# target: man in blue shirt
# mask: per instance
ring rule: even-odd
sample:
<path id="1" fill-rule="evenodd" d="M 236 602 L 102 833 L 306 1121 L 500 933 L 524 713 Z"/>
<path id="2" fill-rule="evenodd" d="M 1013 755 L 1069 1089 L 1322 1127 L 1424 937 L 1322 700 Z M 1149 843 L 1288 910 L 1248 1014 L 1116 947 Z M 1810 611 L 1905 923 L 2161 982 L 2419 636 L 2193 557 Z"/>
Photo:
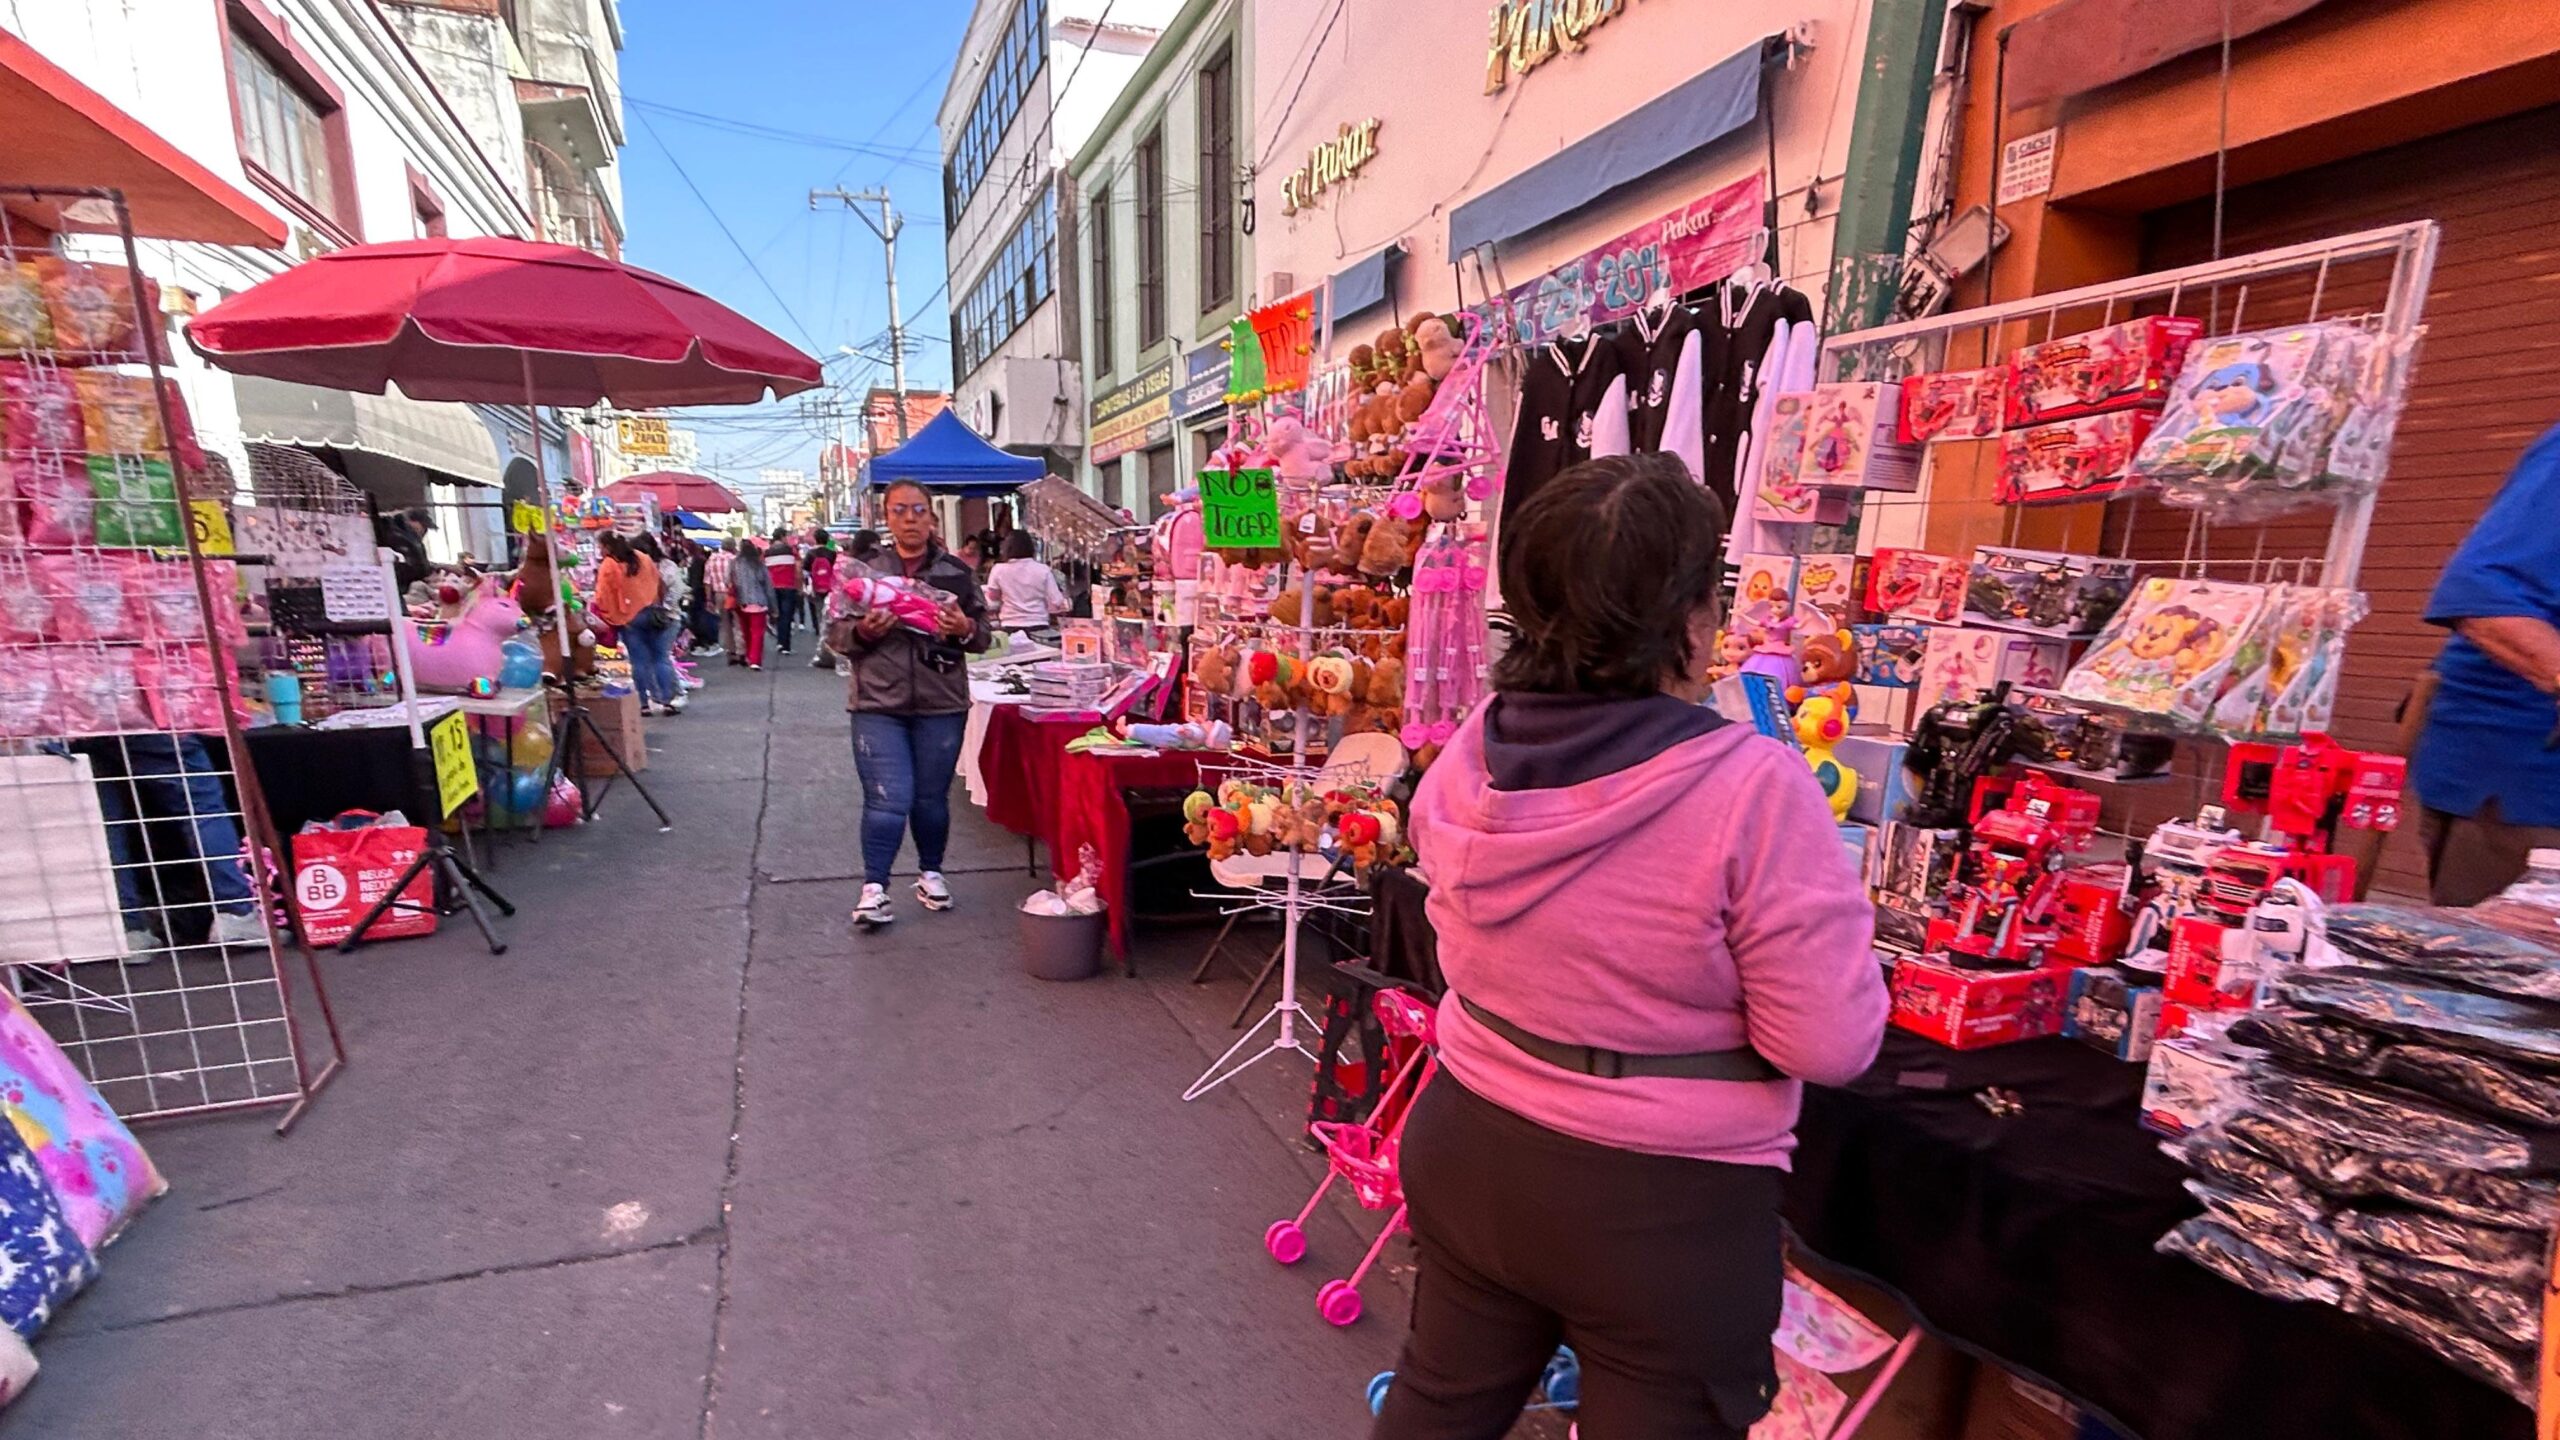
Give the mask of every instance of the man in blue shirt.
<path id="1" fill-rule="evenodd" d="M 2421 805 L 2433 897 L 2438 904 L 2469 905 L 2495 894 L 2523 873 L 2529 849 L 2560 846 L 2560 638 L 2560 428 L 2554 428 L 2528 448 L 2482 518 L 2452 559 L 2428 603 L 2425 619 L 2454 630 L 2434 666 L 2439 683 L 2413 758 L 2413 780 Z"/>

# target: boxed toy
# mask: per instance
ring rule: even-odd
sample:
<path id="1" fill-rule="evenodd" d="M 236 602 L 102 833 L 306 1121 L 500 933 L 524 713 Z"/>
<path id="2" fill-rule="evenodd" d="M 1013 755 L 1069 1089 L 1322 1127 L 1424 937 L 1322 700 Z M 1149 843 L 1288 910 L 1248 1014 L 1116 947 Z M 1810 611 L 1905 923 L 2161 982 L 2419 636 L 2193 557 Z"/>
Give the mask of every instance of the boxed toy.
<path id="1" fill-rule="evenodd" d="M 2173 920 L 2164 990 L 2167 1000 L 2191 1010 L 2235 1010 L 2251 1007 L 2257 977 L 2246 959 L 2251 947 L 2247 932 L 2203 916 L 2185 915 Z"/>
<path id="2" fill-rule="evenodd" d="M 2108 498 L 2129 486 L 2132 462 L 2155 418 L 2147 411 L 2119 411 L 2004 432 L 1995 494 L 2000 503 L 2022 505 L 2072 503 Z"/>
<path id="3" fill-rule="evenodd" d="M 1868 611 L 1881 616 L 1940 623 L 1956 622 L 1962 612 L 1970 565 L 1964 559 L 1916 549 L 1881 547 L 1875 551 L 1869 570 L 1866 604 Z"/>
<path id="4" fill-rule="evenodd" d="M 2173 1035 L 2160 1039 L 2150 1055 L 2141 1104 L 2141 1123 L 2150 1130 L 2174 1138 L 2223 1116 L 2241 1098 L 2245 1057 L 2212 1040 L 2197 1036 Z"/>
<path id="5" fill-rule="evenodd" d="M 2005 366 L 1917 375 L 1900 382 L 1901 392 L 1896 439 L 1906 445 L 1943 441 L 1982 439 L 1996 435 L 2002 429 L 2009 372 Z"/>
<path id="6" fill-rule="evenodd" d="M 1906 958 L 1896 963 L 1891 980 L 1892 1024 L 1959 1050 L 1970 1050 L 2059 1034 L 2066 1011 L 2072 971 L 2061 967 L 1992 971 L 1963 970 L 1926 958 Z"/>
<path id="7" fill-rule="evenodd" d="M 1962 833 L 1953 829 L 1932 829 L 1889 819 L 1883 824 L 1882 867 L 1875 874 L 1875 888 L 1924 902 L 1941 893 L 1952 881 L 1963 846 Z"/>
<path id="8" fill-rule="evenodd" d="M 1845 382 L 1818 386 L 1811 394 L 1804 444 L 1795 477 L 1799 484 L 1834 489 L 1917 490 L 1920 481 L 1920 449 L 1897 438 L 1897 418 L 1902 388 L 1894 382 Z"/>
<path id="9" fill-rule="evenodd" d="M 1830 617 L 1835 626 L 1846 625 L 1853 617 L 1854 579 L 1858 557 L 1853 554 L 1816 553 L 1795 556 L 1797 565 L 1794 598 L 1799 604 L 1812 606 Z"/>
<path id="10" fill-rule="evenodd" d="M 1796 558 L 1790 554 L 1745 554 L 1741 559 L 1733 620 L 1764 624 L 1787 611 L 1796 583 Z"/>
<path id="11" fill-rule="evenodd" d="M 2130 938 L 2131 922 L 2122 905 L 2128 868 L 2121 862 L 2102 862 L 2066 869 L 2056 893 L 2053 910 L 2056 933 L 2049 952 L 2054 959 L 2075 964 L 2094 965 L 2111 963 L 2121 957 Z"/>
<path id="12" fill-rule="evenodd" d="M 1967 623 L 2054 636 L 2077 637 L 2097 634 L 2121 607 L 2133 587 L 2133 561 L 2066 552 L 1981 545 L 1973 552 L 1964 617 Z"/>
<path id="13" fill-rule="evenodd" d="M 1878 948 L 1897 957 L 1916 956 L 1925 950 L 1926 934 L 1933 913 L 1928 901 L 1870 887 L 1875 915 L 1875 937 Z"/>
<path id="14" fill-rule="evenodd" d="M 2148 778 L 2165 773 L 2175 756 L 2176 742 L 2169 736 L 2131 732 L 2124 717 L 2087 713 L 2054 695 L 2030 694 L 2019 697 L 2021 712 L 2013 737 L 2019 759 L 2070 774 L 2120 781 Z"/>
<path id="15" fill-rule="evenodd" d="M 2065 677 L 2061 690 L 2069 698 L 2107 705 L 2188 726 L 2204 722 L 2230 681 L 2244 640 L 2261 634 L 2272 596 L 2266 586 L 2157 575 L 2141 582 L 2098 640 Z"/>
<path id="16" fill-rule="evenodd" d="M 1996 631 L 1934 626 L 1927 640 L 1915 705 L 1923 715 L 1945 698 L 1969 699 L 2005 681 L 2023 689 L 2051 689 L 2062 681 L 2067 660 L 2066 642 Z"/>
<path id="17" fill-rule="evenodd" d="M 2152 316 L 2022 347 L 2012 354 L 2006 411 L 2007 425 L 2021 427 L 2112 411 L 2160 408 L 2188 353 L 2205 329 L 2203 321 L 2194 317 Z"/>
<path id="18" fill-rule="evenodd" d="M 1873 856 L 1877 832 L 1871 824 L 1843 822 L 1836 827 L 1843 846 L 1860 875 L 1867 873 Z"/>
<path id="19" fill-rule="evenodd" d="M 1782 394 L 1774 398 L 1762 467 L 1750 494 L 1749 512 L 1754 519 L 1778 523 L 1839 523 L 1847 517 L 1846 496 L 1824 492 L 1801 478 L 1810 448 L 1810 424 L 1816 397 L 1813 393 Z"/>
<path id="20" fill-rule="evenodd" d="M 1853 682 L 1859 685 L 1909 689 L 1918 685 L 1929 626 L 1896 622 L 1872 622 L 1849 626 L 1859 650 L 1859 668 Z"/>
<path id="21" fill-rule="evenodd" d="M 2158 1028 L 2162 994 L 2158 987 L 2135 984 L 2125 972 L 2106 966 L 2087 966 L 2074 971 L 2063 1033 L 2118 1059 L 2142 1064 L 2149 1059 Z"/>
<path id="22" fill-rule="evenodd" d="M 1852 733 L 1834 743 L 1833 757 L 1859 774 L 1860 783 L 1850 809 L 1851 819 L 1879 825 L 1898 816 L 1909 795 L 1909 778 L 1902 761 L 1908 746 L 1905 741 Z"/>

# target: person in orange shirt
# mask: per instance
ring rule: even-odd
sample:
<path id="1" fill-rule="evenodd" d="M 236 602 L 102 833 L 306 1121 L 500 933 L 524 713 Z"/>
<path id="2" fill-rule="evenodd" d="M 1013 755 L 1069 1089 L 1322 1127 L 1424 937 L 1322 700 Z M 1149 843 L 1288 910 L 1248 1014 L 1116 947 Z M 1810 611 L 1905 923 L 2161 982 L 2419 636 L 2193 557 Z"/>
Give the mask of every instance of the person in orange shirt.
<path id="1" fill-rule="evenodd" d="M 614 626 L 629 657 L 642 713 L 681 714 L 687 700 L 680 686 L 673 684 L 672 639 L 674 619 L 660 603 L 663 591 L 657 566 L 624 536 L 608 532 L 601 541 L 603 555 L 591 604 L 596 614 Z"/>

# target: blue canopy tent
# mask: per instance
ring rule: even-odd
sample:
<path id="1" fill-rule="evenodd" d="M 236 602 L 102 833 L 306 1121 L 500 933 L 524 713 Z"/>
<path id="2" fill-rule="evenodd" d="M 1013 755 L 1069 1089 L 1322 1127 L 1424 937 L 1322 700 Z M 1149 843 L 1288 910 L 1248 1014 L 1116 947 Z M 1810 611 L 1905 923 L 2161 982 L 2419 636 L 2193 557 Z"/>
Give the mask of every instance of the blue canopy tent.
<path id="1" fill-rule="evenodd" d="M 959 497 L 985 497 L 1005 494 L 1046 475 L 1046 464 L 1037 458 L 1014 455 L 998 449 L 970 430 L 954 411 L 946 409 L 929 421 L 904 444 L 869 461 L 865 468 L 868 485 L 879 488 L 898 481 L 915 481 L 937 494 Z"/>

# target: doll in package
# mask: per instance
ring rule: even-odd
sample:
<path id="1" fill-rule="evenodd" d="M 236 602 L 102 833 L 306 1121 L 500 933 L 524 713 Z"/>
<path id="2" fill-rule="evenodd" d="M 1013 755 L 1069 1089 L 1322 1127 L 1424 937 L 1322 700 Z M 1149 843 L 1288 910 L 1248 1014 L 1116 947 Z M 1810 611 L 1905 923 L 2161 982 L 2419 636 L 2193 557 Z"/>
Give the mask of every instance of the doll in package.
<path id="1" fill-rule="evenodd" d="M 2266 586 L 2160 576 L 2146 579 L 2064 681 L 2061 692 L 2070 698 L 2154 716 L 2188 727 L 2204 723 L 2223 694 L 2243 641 L 2259 633 L 2271 598 Z"/>
<path id="2" fill-rule="evenodd" d="M 2168 502 L 2246 517 L 2280 512 L 2309 492 L 2370 489 L 2379 481 L 2407 383 L 2406 355 L 2354 322 L 2325 322 L 2216 338 L 2193 348 L 2171 391 L 2169 405 L 2133 460 L 2133 475 L 2156 483 Z"/>

